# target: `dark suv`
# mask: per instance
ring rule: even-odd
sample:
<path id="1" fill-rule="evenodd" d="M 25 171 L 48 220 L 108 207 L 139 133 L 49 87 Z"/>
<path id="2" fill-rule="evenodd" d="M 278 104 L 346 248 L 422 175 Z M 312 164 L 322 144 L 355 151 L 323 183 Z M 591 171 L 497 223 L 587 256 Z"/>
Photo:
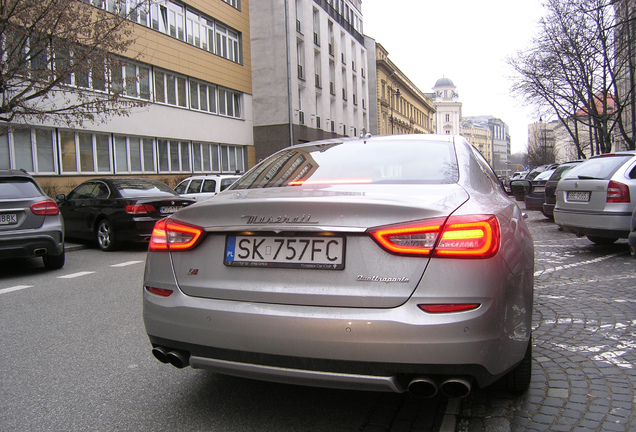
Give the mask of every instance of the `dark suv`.
<path id="1" fill-rule="evenodd" d="M 63 267 L 65 262 L 64 243 L 64 225 L 56 202 L 47 196 L 42 190 L 33 177 L 23 170 L 0 170 L 0 259 L 15 258 L 42 257 L 46 269 L 58 269 Z"/>

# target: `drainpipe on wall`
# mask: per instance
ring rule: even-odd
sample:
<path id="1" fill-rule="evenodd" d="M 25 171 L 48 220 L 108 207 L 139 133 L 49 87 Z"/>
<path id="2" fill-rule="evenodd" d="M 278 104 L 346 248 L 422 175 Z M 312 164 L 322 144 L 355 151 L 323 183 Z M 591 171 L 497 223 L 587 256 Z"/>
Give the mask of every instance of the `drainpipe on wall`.
<path id="1" fill-rule="evenodd" d="M 288 106 L 289 128 L 289 146 L 292 146 L 294 144 L 293 133 L 293 114 L 292 95 L 291 72 L 290 30 L 289 9 L 289 1 L 285 0 L 285 20 L 286 42 L 287 71 L 288 91 Z"/>

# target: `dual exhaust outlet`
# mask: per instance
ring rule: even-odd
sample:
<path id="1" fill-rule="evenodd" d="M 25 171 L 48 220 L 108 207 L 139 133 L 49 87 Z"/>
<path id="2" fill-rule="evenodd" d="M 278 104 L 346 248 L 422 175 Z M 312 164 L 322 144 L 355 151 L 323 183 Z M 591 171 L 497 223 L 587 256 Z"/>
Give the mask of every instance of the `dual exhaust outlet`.
<path id="1" fill-rule="evenodd" d="M 471 383 L 470 379 L 458 377 L 445 379 L 438 386 L 437 382 L 429 377 L 414 377 L 408 385 L 408 391 L 417 397 L 426 398 L 431 398 L 435 396 L 440 392 L 447 397 L 452 398 L 462 398 L 467 396 L 471 390 Z M 161 346 L 157 346 L 152 349 L 152 353 L 157 360 L 163 363 L 169 363 L 173 366 L 180 369 L 189 366 L 189 353 L 184 351 L 167 349 Z"/>
<path id="2" fill-rule="evenodd" d="M 470 379 L 460 377 L 454 378 L 449 378 L 444 380 L 438 385 L 436 381 L 428 377 L 417 377 L 412 379 L 408 386 L 409 392 L 418 397 L 425 398 L 432 398 L 440 392 L 445 396 L 451 398 L 462 398 L 468 396 L 471 390 L 472 385 Z"/>
<path id="3" fill-rule="evenodd" d="M 174 350 L 168 350 L 162 347 L 157 346 L 152 349 L 152 353 L 156 359 L 163 363 L 169 363 L 173 366 L 180 369 L 189 366 L 189 353 L 184 351 Z"/>

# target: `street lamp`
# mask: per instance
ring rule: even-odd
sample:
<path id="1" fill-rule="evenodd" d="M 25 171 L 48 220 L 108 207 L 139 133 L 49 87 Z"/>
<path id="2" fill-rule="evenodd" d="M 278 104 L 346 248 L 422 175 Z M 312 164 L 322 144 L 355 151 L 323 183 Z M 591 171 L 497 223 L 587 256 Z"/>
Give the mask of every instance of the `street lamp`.
<path id="1" fill-rule="evenodd" d="M 393 113 L 393 87 L 391 87 L 390 103 L 391 113 L 390 119 L 391 123 L 391 130 L 392 136 L 394 133 L 394 121 L 395 121 Z M 399 87 L 395 92 L 395 96 L 398 100 L 399 99 L 401 95 Z"/>

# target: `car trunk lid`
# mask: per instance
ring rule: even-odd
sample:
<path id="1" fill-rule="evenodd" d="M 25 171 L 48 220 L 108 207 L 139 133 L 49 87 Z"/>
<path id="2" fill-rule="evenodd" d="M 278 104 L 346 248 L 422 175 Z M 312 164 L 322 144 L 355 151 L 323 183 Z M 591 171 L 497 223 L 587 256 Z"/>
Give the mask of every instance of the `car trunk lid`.
<path id="1" fill-rule="evenodd" d="M 176 281 L 183 292 L 192 296 L 228 300 L 297 305 L 394 308 L 409 298 L 426 269 L 428 258 L 392 255 L 381 248 L 366 232 L 368 228 L 409 221 L 448 216 L 469 197 L 460 185 L 448 185 L 333 187 L 317 190 L 306 188 L 277 188 L 227 192 L 178 212 L 174 219 L 206 228 L 207 237 L 192 251 L 171 253 Z M 316 249 L 328 249 L 327 242 L 336 239 L 342 246 L 344 260 L 339 267 L 313 266 L 310 259 L 309 266 L 282 266 L 259 263 L 232 265 L 226 257 L 227 244 L 243 236 L 274 239 L 269 245 L 283 245 L 282 253 L 294 254 L 287 246 L 295 240 L 306 242 L 308 255 Z M 253 242 L 247 242 L 249 253 L 243 251 L 244 255 L 254 255 Z M 324 259 L 325 251 L 315 253 Z M 331 249 L 332 258 L 339 253 Z"/>

